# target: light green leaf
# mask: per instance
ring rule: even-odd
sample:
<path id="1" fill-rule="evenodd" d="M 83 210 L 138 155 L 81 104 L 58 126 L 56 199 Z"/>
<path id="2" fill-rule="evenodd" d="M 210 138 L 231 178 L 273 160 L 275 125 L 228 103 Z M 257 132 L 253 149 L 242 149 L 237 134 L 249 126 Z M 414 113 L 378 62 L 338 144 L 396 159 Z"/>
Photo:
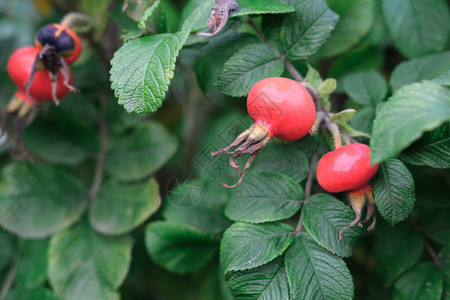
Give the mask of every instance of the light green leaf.
<path id="1" fill-rule="evenodd" d="M 390 159 L 385 162 L 380 164 L 379 169 L 375 177 L 373 186 L 374 200 L 378 210 L 382 217 L 392 225 L 393 225 L 405 219 L 412 210 L 415 200 L 415 195 L 414 182 L 411 174 L 404 164 L 400 160 L 394 159 Z"/>
<path id="2" fill-rule="evenodd" d="M 342 111 L 341 111 L 333 115 L 332 114 L 331 121 L 333 121 L 339 123 L 347 123 L 352 120 L 353 116 L 355 115 L 356 111 L 355 109 L 347 109 Z"/>
<path id="3" fill-rule="evenodd" d="M 196 31 L 205 27 L 207 22 L 210 17 L 211 9 L 214 6 L 215 2 L 214 0 L 190 0 L 185 6 L 182 13 L 180 23 L 180 31 Z"/>
<path id="4" fill-rule="evenodd" d="M 342 240 L 339 242 L 339 234 L 340 230 L 351 223 L 355 218 L 355 214 L 351 208 L 330 195 L 326 194 L 315 194 L 310 198 L 309 202 L 304 204 L 302 211 L 302 218 L 303 224 L 307 231 L 318 244 L 332 252 L 334 254 L 340 256 L 352 256 L 352 245 L 356 240 L 357 236 L 361 233 L 361 228 L 354 226 L 349 228 L 342 232 Z"/>
<path id="5" fill-rule="evenodd" d="M 214 182 L 198 179 L 191 180 L 184 182 L 177 177 L 172 180 L 178 185 L 172 190 L 168 192 L 167 198 L 163 212 L 164 217 L 169 221 L 182 223 L 190 225 L 203 232 L 213 234 L 217 234 L 222 232 L 231 225 L 230 221 L 225 217 L 224 210 L 225 206 L 229 199 L 229 190 Z"/>
<path id="6" fill-rule="evenodd" d="M 328 78 L 320 85 L 319 90 L 318 96 L 321 98 L 327 96 L 331 94 L 336 90 L 337 82 L 334 78 Z"/>
<path id="7" fill-rule="evenodd" d="M 273 141 L 267 145 L 251 166 L 250 170 L 255 171 L 271 171 L 289 176 L 291 178 L 297 182 L 300 182 L 307 178 L 309 169 L 309 164 L 308 159 L 302 150 L 301 150 L 292 143 L 284 143 Z"/>
<path id="8" fill-rule="evenodd" d="M 395 283 L 393 292 L 394 300 L 417 300 L 421 299 L 425 300 L 437 300 L 441 299 L 443 280 L 438 268 L 431 262 L 423 262 L 400 277 Z"/>
<path id="9" fill-rule="evenodd" d="M 230 272 L 227 279 L 228 286 L 237 300 L 268 300 L 277 299 L 290 300 L 291 298 L 284 265 L 284 259 L 280 257 L 264 265 L 254 269 L 240 271 Z"/>
<path id="10" fill-rule="evenodd" d="M 380 233 L 376 238 L 374 245 L 373 254 L 375 262 L 375 268 L 379 275 L 386 285 L 390 286 L 398 276 L 418 262 L 422 255 L 424 247 L 424 241 L 420 234 L 406 225 L 402 226 L 401 225 L 390 228 L 386 231 Z"/>
<path id="11" fill-rule="evenodd" d="M 375 11 L 374 0 L 362 0 L 358 1 L 353 1 L 352 4 L 346 4 L 344 9 L 341 14 L 338 12 L 340 19 L 334 31 L 329 39 L 325 44 L 318 54 L 319 57 L 330 57 L 345 53 L 361 41 L 364 36 L 368 33 L 373 23 L 375 15 Z M 334 1 L 328 1 L 330 8 L 334 10 L 336 5 Z"/>
<path id="12" fill-rule="evenodd" d="M 441 85 L 449 87 L 450 85 L 450 70 L 447 70 L 447 71 L 441 74 L 440 74 L 432 79 L 433 82 L 441 84 Z"/>
<path id="13" fill-rule="evenodd" d="M 416 165 L 429 166 L 436 168 L 450 168 L 450 123 L 446 123 L 431 132 L 426 132 L 422 138 L 400 155 L 401 159 L 410 164 Z"/>
<path id="14" fill-rule="evenodd" d="M 27 238 L 41 238 L 49 236 L 75 223 L 81 216 L 86 208 L 87 200 L 87 189 L 81 181 L 66 170 L 50 165 L 18 163 L 12 163 L 3 168 L 0 186 L 0 223 L 3 227 L 20 236 Z"/>
<path id="15" fill-rule="evenodd" d="M 145 183 L 139 184 L 121 184 L 114 181 L 110 181 L 106 183 L 101 187 L 97 196 L 92 202 L 89 214 L 90 223 L 97 232 L 108 235 L 116 235 L 128 232 L 140 225 L 155 212 L 161 204 L 161 200 L 159 194 L 158 184 L 154 178 L 152 178 Z"/>
<path id="16" fill-rule="evenodd" d="M 307 64 L 308 68 L 308 71 L 305 77 L 305 81 L 311 84 L 315 89 L 319 90 L 320 87 L 323 82 L 319 72 L 309 64 Z"/>
<path id="17" fill-rule="evenodd" d="M 174 73 L 176 59 L 180 50 L 183 46 L 188 37 L 188 32 L 182 31 L 174 34 L 160 34 L 143 37 L 128 41 L 115 53 L 114 57 L 111 61 L 111 86 L 120 105 L 123 105 L 127 112 L 144 113 L 153 113 L 161 106 L 164 99 Z"/>
<path id="18" fill-rule="evenodd" d="M 377 107 L 376 117 L 374 123 L 372 138 L 370 142 L 372 163 L 380 162 L 395 156 L 401 151 L 407 147 L 421 136 L 423 132 L 437 127 L 443 122 L 450 120 L 450 90 L 438 84 L 430 82 L 424 82 L 408 85 L 400 89 L 391 97 L 387 103 Z"/>
<path id="19" fill-rule="evenodd" d="M 370 106 L 365 106 L 357 111 L 351 121 L 351 126 L 355 129 L 366 133 L 370 135 L 372 131 L 373 123 L 375 116 L 376 109 L 374 107 Z"/>
<path id="20" fill-rule="evenodd" d="M 149 224 L 146 229 L 145 240 L 147 250 L 152 259 L 157 263 L 163 266 L 170 271 L 177 273 L 185 273 L 194 271 L 206 265 L 216 254 L 218 250 L 218 243 L 211 235 L 201 232 L 194 228 L 184 224 L 160 221 Z"/>
<path id="21" fill-rule="evenodd" d="M 288 218 L 295 214 L 300 209 L 304 195 L 302 187 L 290 178 L 281 174 L 270 172 L 249 172 L 246 176 L 246 180 L 233 190 L 231 198 L 226 207 L 225 212 L 226 216 L 232 220 L 253 223 L 258 223 L 281 220 Z"/>
<path id="22" fill-rule="evenodd" d="M 354 73 L 350 75 L 346 76 L 343 82 L 343 86 L 346 94 L 354 101 L 359 104 L 364 105 L 370 105 L 374 107 L 381 101 L 385 99 L 387 92 L 388 87 L 386 81 L 379 73 L 374 71 L 364 72 Z"/>
<path id="23" fill-rule="evenodd" d="M 218 87 L 222 93 L 226 94 L 233 97 L 239 97 L 246 96 L 254 84 L 260 80 L 270 77 L 278 77 L 284 72 L 284 66 L 279 55 L 269 45 L 262 43 L 247 46 L 241 49 L 226 62 L 222 71 L 218 78 Z"/>
<path id="24" fill-rule="evenodd" d="M 258 41 L 257 37 L 253 35 L 242 33 L 229 33 L 212 38 L 211 40 L 202 50 L 196 60 L 195 69 L 197 81 L 201 89 L 205 92 L 211 89 L 216 83 L 225 63 L 237 51 L 248 45 L 255 43 Z"/>
<path id="25" fill-rule="evenodd" d="M 345 123 L 340 123 L 339 126 L 341 130 L 348 134 L 352 137 L 363 137 L 370 138 L 370 135 L 362 131 L 359 131 L 355 129 L 349 125 Z"/>
<path id="26" fill-rule="evenodd" d="M 175 138 L 169 134 L 163 126 L 157 123 L 150 122 L 146 122 L 133 129 L 133 132 L 126 132 L 118 137 L 115 136 L 110 138 L 109 148 L 106 153 L 105 167 L 108 172 L 116 178 L 122 181 L 132 181 L 141 179 L 151 175 L 164 165 L 174 154 L 177 148 L 177 142 Z"/>
<path id="27" fill-rule="evenodd" d="M 52 237 L 50 243 L 48 273 L 51 285 L 56 294 L 66 300 L 77 300 L 81 299 L 86 300 L 96 300 L 100 299 L 109 300 L 118 300 L 119 296 L 116 290 L 121 285 L 125 278 L 128 271 L 131 259 L 131 250 L 133 242 L 130 236 L 124 236 L 112 238 L 103 236 L 96 233 L 90 228 L 88 222 L 84 220 L 72 228 L 61 232 Z"/>
<path id="28" fill-rule="evenodd" d="M 160 0 L 155 0 L 152 5 L 148 7 L 145 11 L 143 15 L 138 21 L 138 28 L 143 31 L 146 30 L 146 24 L 149 19 L 154 13 L 159 6 L 161 2 Z"/>
<path id="29" fill-rule="evenodd" d="M 437 52 L 441 50 L 445 47 L 450 31 L 450 18 L 448 5 L 445 0 L 431 0 L 427 1 L 417 0 L 383 0 L 383 10 L 387 26 L 397 48 L 403 55 L 409 58 L 418 57 L 428 54 Z"/>
<path id="30" fill-rule="evenodd" d="M 40 288 L 32 290 L 15 288 L 8 293 L 5 299 L 6 300 L 61 300 L 54 293 L 49 290 L 45 288 Z"/>
<path id="31" fill-rule="evenodd" d="M 283 3 L 287 1 L 281 0 L 283 1 L 277 0 L 236 0 L 239 6 L 238 11 L 232 16 L 239 16 L 253 14 L 274 14 L 287 13 L 294 12 L 294 8 L 287 3 Z"/>
<path id="32" fill-rule="evenodd" d="M 293 228 L 285 223 L 274 223 L 256 224 L 236 223 L 226 230 L 221 241 L 220 256 L 221 264 L 226 273 L 230 271 L 240 271 L 255 268 L 265 264 L 271 261 L 282 254 L 292 242 L 294 237 Z"/>
<path id="33" fill-rule="evenodd" d="M 285 19 L 280 34 L 280 51 L 290 59 L 295 60 L 305 59 L 316 53 L 329 37 L 338 20 L 338 16 L 333 11 L 329 9 L 325 1 L 321 0 L 288 0 L 287 3 L 295 7 L 295 13 L 288 15 Z"/>
<path id="34" fill-rule="evenodd" d="M 390 83 L 394 90 L 397 90 L 405 85 L 423 80 L 430 80 L 450 69 L 450 51 L 449 51 L 424 57 L 408 60 L 410 61 L 403 62 L 396 66 L 390 78 Z"/>
<path id="35" fill-rule="evenodd" d="M 37 288 L 47 280 L 47 271 L 49 239 L 45 239 L 43 240 L 24 240 L 20 248 L 15 281 L 18 286 L 22 288 L 29 289 Z"/>
<path id="36" fill-rule="evenodd" d="M 315 243 L 313 239 L 306 233 L 302 233 L 292 244 L 288 249 L 286 253 L 285 260 L 286 272 L 293 299 L 300 300 L 339 299 L 353 299 L 354 289 L 353 280 L 350 273 L 342 259 L 337 257 Z"/>

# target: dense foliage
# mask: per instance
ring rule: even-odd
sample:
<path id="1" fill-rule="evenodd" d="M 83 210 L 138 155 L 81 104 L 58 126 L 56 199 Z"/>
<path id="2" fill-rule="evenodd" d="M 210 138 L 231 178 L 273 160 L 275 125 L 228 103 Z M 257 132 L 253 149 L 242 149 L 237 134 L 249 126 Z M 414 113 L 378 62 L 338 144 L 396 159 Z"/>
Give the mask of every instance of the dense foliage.
<path id="1" fill-rule="evenodd" d="M 78 11 L 87 16 L 72 28 L 82 37 L 83 52 L 72 68 L 79 93 L 66 96 L 57 107 L 52 102 L 42 103 L 34 120 L 23 133 L 26 154 L 19 159 L 10 155 L 14 126 L 8 124 L 8 139 L 2 132 L 0 154 L 0 300 L 111 299 L 384 299 L 450 299 L 450 39 L 449 3 L 444 0 L 239 0 L 223 30 L 210 37 L 206 26 L 215 0 L 162 1 L 158 0 L 87 0 L 75 1 L 29 0 L 25 1 L 0 1 L 0 96 L 3 111 L 17 89 L 6 73 L 7 58 L 18 47 L 33 44 L 36 31 L 45 24 L 59 22 L 67 13 Z M 211 152 L 226 146 L 253 123 L 246 111 L 246 96 L 253 85 L 261 79 L 281 76 L 302 82 L 316 102 L 317 116 L 312 134 L 292 143 L 274 139 L 259 154 L 239 186 L 230 190 L 217 183 L 237 181 L 237 173 L 225 155 L 211 156 Z M 376 228 L 367 232 L 370 222 L 339 232 L 355 219 L 355 213 L 347 203 L 346 193 L 327 193 L 316 183 L 315 170 L 318 160 L 337 145 L 357 142 L 370 145 L 372 162 L 380 165 L 371 183 L 376 211 Z M 260 109 L 269 114 L 283 110 L 270 101 Z M 237 161 L 244 166 L 245 156 Z"/>

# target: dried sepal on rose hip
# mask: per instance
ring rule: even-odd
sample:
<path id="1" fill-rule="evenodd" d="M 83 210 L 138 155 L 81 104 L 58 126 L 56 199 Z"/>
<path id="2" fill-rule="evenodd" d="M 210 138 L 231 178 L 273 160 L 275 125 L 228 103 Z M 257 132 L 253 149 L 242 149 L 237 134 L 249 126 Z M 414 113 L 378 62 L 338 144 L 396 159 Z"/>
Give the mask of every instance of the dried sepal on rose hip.
<path id="1" fill-rule="evenodd" d="M 229 16 L 238 9 L 238 5 L 235 0 L 217 0 L 211 11 L 210 17 L 207 22 L 207 26 L 210 32 L 208 33 L 197 33 L 197 35 L 202 36 L 213 36 L 220 32 L 224 28 L 228 21 Z"/>
<path id="2" fill-rule="evenodd" d="M 38 30 L 35 39 L 35 43 L 38 51 L 33 62 L 30 67 L 31 71 L 28 79 L 24 84 L 27 93 L 30 99 L 35 100 L 30 91 L 38 71 L 47 70 L 52 83 L 51 87 L 52 95 L 52 100 L 59 106 L 59 98 L 57 94 L 59 87 L 57 83 L 60 76 L 64 77 L 63 84 L 70 92 L 78 92 L 78 90 L 69 83 L 71 72 L 69 65 L 77 60 L 82 50 L 82 45 L 79 36 L 71 29 L 64 25 L 55 23 L 46 25 Z"/>
<path id="3" fill-rule="evenodd" d="M 247 97 L 247 106 L 248 112 L 254 123 L 245 131 L 238 136 L 230 145 L 210 154 L 214 156 L 221 154 L 232 154 L 230 161 L 230 165 L 238 170 L 239 178 L 236 184 L 230 186 L 223 183 L 220 183 L 226 187 L 231 188 L 240 184 L 246 172 L 256 157 L 262 150 L 267 143 L 274 137 L 287 141 L 294 141 L 299 139 L 308 134 L 315 121 L 316 109 L 312 97 L 303 85 L 296 81 L 290 79 L 278 77 L 274 77 L 261 80 L 252 87 Z M 239 165 L 237 159 L 246 154 L 251 155 L 242 171 Z M 236 147 L 233 151 L 229 149 Z"/>
<path id="4" fill-rule="evenodd" d="M 333 151 L 329 152 L 322 157 L 317 165 L 316 176 L 320 186 L 327 191 L 333 193 L 348 191 L 348 198 L 351 206 L 355 212 L 356 216 L 355 220 L 348 226 L 344 227 L 339 234 L 339 240 L 341 240 L 342 232 L 346 229 L 352 226 L 357 225 L 361 226 L 373 216 L 373 221 L 368 230 L 372 230 L 375 225 L 375 205 L 373 199 L 372 188 L 368 182 L 377 172 L 379 164 L 371 165 L 370 158 L 370 147 L 364 144 L 357 143 L 350 144 L 340 147 Z M 367 203 L 367 211 L 365 220 L 360 222 L 362 211 Z"/>

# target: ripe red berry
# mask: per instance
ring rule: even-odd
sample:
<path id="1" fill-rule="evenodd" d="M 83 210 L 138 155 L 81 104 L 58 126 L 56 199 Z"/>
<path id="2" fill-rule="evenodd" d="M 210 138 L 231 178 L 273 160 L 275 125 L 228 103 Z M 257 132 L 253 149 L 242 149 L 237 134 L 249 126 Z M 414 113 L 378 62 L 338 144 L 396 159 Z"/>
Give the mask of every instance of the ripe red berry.
<path id="1" fill-rule="evenodd" d="M 227 187 L 234 187 L 240 183 L 247 169 L 268 142 L 274 137 L 289 141 L 299 140 L 309 132 L 315 121 L 316 111 L 312 97 L 303 85 L 296 81 L 290 79 L 277 77 L 273 77 L 264 79 L 256 83 L 251 89 L 247 98 L 247 107 L 249 114 L 255 123 L 248 129 L 239 135 L 230 145 L 210 154 L 213 156 L 224 153 L 233 154 L 230 159 L 230 165 L 237 169 L 240 177 L 237 183 L 232 186 L 221 184 Z M 238 157 L 245 155 L 250 153 L 250 157 L 242 171 L 237 161 Z M 228 150 L 233 147 L 238 147 L 233 151 Z"/>
<path id="2" fill-rule="evenodd" d="M 82 51 L 82 45 L 81 41 L 79 37 L 74 31 L 67 27 L 63 25 L 54 23 L 55 24 L 49 24 L 39 29 L 36 34 L 35 41 L 36 46 L 40 51 L 46 45 L 55 47 L 57 53 L 59 53 L 65 59 L 67 63 L 71 64 L 77 60 L 80 55 Z"/>
<path id="3" fill-rule="evenodd" d="M 348 144 L 326 154 L 321 158 L 318 164 L 316 173 L 318 182 L 322 188 L 329 192 L 335 193 L 339 192 L 355 190 L 363 186 L 374 176 L 378 169 L 378 164 L 372 165 L 370 163 L 370 147 L 364 144 L 357 144 Z"/>
<path id="4" fill-rule="evenodd" d="M 26 46 L 15 50 L 10 57 L 7 64 L 7 70 L 10 77 L 20 90 L 25 90 L 25 83 L 30 77 L 32 70 L 32 66 L 40 50 L 31 46 Z M 36 74 L 30 88 L 30 96 L 34 98 L 37 102 L 46 101 L 52 101 L 52 83 L 49 75 L 49 71 L 45 70 L 36 71 Z M 69 93 L 69 89 L 64 84 L 64 78 L 60 71 L 58 72 L 57 91 L 56 96 L 59 98 L 63 98 Z M 72 73 L 70 71 L 70 78 L 69 83 L 72 83 L 73 79 Z"/>

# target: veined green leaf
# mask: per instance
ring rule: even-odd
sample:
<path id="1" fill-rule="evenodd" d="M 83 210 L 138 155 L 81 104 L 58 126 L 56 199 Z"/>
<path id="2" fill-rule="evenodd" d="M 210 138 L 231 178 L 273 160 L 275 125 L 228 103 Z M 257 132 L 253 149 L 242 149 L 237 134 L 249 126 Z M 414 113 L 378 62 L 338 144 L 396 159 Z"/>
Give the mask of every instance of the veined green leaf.
<path id="1" fill-rule="evenodd" d="M 387 92 L 388 87 L 386 82 L 384 78 L 378 73 L 374 71 L 368 72 L 362 72 L 356 73 L 346 76 L 343 83 L 344 89 L 347 94 L 354 101 L 362 105 L 370 105 L 374 107 L 381 101 L 385 99 Z"/>

